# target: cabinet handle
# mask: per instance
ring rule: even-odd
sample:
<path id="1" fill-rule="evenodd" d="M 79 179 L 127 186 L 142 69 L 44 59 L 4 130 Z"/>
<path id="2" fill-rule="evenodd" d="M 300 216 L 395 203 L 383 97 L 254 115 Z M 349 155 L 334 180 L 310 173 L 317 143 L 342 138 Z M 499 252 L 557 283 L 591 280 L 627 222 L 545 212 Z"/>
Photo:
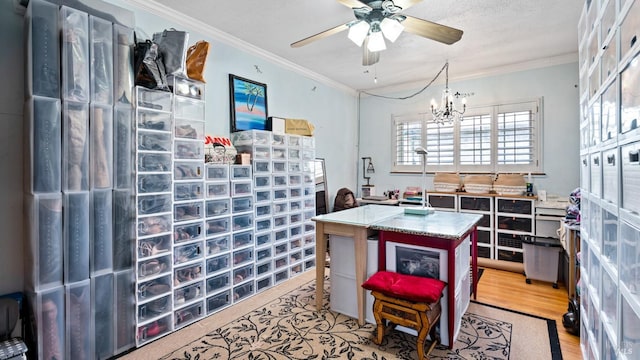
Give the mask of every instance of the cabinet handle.
<path id="1" fill-rule="evenodd" d="M 610 166 L 615 166 L 615 155 L 608 155 L 607 158 L 607 164 L 612 165 Z"/>
<path id="2" fill-rule="evenodd" d="M 629 151 L 629 162 L 632 163 L 639 162 L 639 151 L 637 150 L 633 150 L 635 151 Z"/>
<path id="3" fill-rule="evenodd" d="M 635 35 L 631 38 L 630 43 L 630 48 L 632 48 L 636 42 L 637 40 L 637 36 Z"/>
<path id="4" fill-rule="evenodd" d="M 595 165 L 599 165 L 599 157 L 594 157 L 593 161 Z"/>

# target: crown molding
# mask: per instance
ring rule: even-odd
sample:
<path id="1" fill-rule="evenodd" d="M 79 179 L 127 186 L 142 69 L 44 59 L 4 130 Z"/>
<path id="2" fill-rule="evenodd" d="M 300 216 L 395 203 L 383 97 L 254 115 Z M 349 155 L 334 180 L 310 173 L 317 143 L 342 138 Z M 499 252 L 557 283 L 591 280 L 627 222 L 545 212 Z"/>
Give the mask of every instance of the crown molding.
<path id="1" fill-rule="evenodd" d="M 530 70 L 548 67 L 570 63 L 578 62 L 578 52 L 573 52 L 552 57 L 544 58 L 523 62 L 503 65 L 501 66 L 483 69 L 468 73 L 455 76 L 449 76 L 449 83 L 489 77 Z M 427 80 L 422 80 L 398 84 L 380 88 L 359 90 L 366 92 L 381 95 L 422 88 Z M 434 84 L 444 84 L 444 76 L 435 81 Z M 365 93 L 361 93 L 363 97 L 370 96 Z"/>
<path id="2" fill-rule="evenodd" d="M 357 91 L 352 88 L 321 75 L 265 50 L 244 41 L 203 22 L 188 16 L 157 2 L 150 0 L 123 0 L 123 2 L 136 8 L 172 21 L 180 25 L 206 35 L 220 42 L 253 55 L 260 57 L 271 62 L 289 69 L 304 76 L 323 84 L 354 96 L 357 96 Z"/>

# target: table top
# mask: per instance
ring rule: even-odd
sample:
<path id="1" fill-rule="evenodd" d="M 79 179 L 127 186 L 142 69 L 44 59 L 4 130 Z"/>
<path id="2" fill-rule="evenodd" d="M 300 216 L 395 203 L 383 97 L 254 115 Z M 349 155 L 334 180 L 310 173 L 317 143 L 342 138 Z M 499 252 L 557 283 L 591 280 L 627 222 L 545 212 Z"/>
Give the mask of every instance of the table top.
<path id="1" fill-rule="evenodd" d="M 431 236 L 452 239 L 459 239 L 482 219 L 482 215 L 475 214 L 440 211 L 425 216 L 404 214 L 404 208 L 381 205 L 368 205 L 313 217 L 312 221 L 359 226 L 372 229 L 398 232 L 424 236 Z"/>
<path id="2" fill-rule="evenodd" d="M 442 211 L 435 211 L 435 213 L 424 216 L 418 215 L 402 214 L 382 220 L 371 225 L 370 228 L 376 230 L 390 231 L 422 236 L 428 236 L 451 239 L 459 239 L 476 225 L 483 217 L 479 214 L 461 213 Z"/>
<path id="3" fill-rule="evenodd" d="M 331 213 L 323 215 L 319 215 L 312 218 L 313 221 L 351 225 L 364 227 L 368 227 L 372 224 L 378 221 L 401 214 L 404 212 L 403 208 L 392 206 L 369 204 L 371 205 L 362 206 Z"/>

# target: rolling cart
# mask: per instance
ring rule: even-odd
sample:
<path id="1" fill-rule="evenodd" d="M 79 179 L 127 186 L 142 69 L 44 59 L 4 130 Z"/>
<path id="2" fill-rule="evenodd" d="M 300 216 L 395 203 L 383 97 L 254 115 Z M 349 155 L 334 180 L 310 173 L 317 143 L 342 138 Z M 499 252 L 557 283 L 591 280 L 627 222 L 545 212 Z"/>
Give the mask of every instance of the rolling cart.
<path id="1" fill-rule="evenodd" d="M 559 255 L 562 250 L 561 240 L 549 237 L 527 236 L 522 236 L 524 263 L 524 270 L 526 278 L 526 283 L 530 284 L 532 279 L 553 283 L 553 288 L 558 288 L 558 271 Z"/>

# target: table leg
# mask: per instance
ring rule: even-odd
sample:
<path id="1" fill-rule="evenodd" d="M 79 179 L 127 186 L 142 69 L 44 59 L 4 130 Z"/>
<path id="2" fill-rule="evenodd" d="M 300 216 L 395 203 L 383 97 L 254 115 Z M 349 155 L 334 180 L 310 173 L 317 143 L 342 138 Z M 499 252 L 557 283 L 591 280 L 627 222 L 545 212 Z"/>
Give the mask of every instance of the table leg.
<path id="1" fill-rule="evenodd" d="M 360 228 L 356 230 L 354 238 L 355 260 L 355 270 L 357 293 L 358 319 L 359 325 L 365 325 L 365 316 L 366 300 L 365 296 L 366 292 L 361 286 L 366 280 L 367 257 L 368 253 L 367 240 L 367 230 L 364 228 Z"/>
<path id="2" fill-rule="evenodd" d="M 316 308 L 319 312 L 323 307 L 323 299 L 324 279 L 326 259 L 326 235 L 324 232 L 324 224 L 321 222 L 316 222 Z"/>

